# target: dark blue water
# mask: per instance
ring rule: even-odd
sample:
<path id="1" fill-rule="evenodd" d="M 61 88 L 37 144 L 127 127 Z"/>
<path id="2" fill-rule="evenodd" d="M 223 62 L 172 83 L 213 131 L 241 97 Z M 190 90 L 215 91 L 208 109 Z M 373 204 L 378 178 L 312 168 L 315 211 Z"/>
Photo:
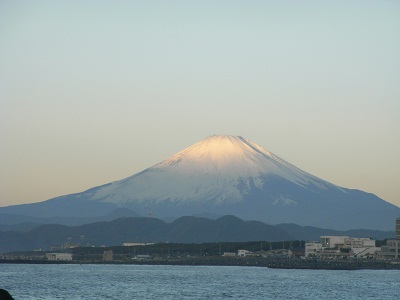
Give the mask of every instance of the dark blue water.
<path id="1" fill-rule="evenodd" d="M 42 265 L 0 264 L 0 287 L 9 290 L 15 299 L 400 299 L 400 271 L 396 270 L 383 271 L 377 270 L 343 271 L 317 270 L 284 270 L 255 267 L 179 266 L 98 265 Z"/>

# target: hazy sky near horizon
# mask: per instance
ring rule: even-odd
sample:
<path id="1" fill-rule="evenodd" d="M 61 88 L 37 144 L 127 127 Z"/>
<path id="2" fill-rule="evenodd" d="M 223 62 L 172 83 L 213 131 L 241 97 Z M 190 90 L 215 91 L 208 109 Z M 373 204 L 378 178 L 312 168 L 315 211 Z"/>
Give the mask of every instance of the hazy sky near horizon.
<path id="1" fill-rule="evenodd" d="M 127 177 L 165 159 L 171 155 L 212 134 L 242 135 L 305 171 L 340 186 L 364 190 L 400 207 L 400 1 L 12 1 L 2 0 L 0 8 L 0 206 L 35 202 L 70 193 L 80 192 L 89 188 Z"/>

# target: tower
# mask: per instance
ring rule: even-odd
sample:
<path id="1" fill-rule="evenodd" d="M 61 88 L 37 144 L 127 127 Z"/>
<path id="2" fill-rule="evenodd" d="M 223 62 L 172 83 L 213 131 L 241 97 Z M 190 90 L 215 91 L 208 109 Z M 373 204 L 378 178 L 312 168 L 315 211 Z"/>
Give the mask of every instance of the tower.
<path id="1" fill-rule="evenodd" d="M 400 218 L 397 218 L 396 221 L 396 239 L 400 240 Z"/>

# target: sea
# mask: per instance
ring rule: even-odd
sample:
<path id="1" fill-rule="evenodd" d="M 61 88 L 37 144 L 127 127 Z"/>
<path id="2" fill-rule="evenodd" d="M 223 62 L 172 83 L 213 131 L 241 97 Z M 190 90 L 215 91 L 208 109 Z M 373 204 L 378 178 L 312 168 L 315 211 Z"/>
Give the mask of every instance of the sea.
<path id="1" fill-rule="evenodd" d="M 9 291 L 15 300 L 36 299 L 400 299 L 400 270 L 361 270 L 351 271 L 329 270 L 305 270 L 273 269 L 262 267 L 212 266 L 176 266 L 89 264 L 59 264 L 55 265 L 39 264 L 0 264 L 0 287 Z"/>

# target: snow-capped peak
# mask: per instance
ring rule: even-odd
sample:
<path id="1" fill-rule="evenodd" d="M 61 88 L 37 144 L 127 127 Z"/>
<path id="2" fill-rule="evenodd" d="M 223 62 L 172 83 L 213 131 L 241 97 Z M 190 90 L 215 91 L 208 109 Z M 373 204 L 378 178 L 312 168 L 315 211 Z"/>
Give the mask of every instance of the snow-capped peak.
<path id="1" fill-rule="evenodd" d="M 264 150 L 257 145 L 250 142 L 239 136 L 219 135 L 213 135 L 179 152 L 163 162 L 166 164 L 175 164 L 183 159 L 187 159 L 193 161 L 201 161 L 210 160 L 215 163 L 221 164 L 232 163 L 232 160 L 236 160 L 257 155 L 257 152 L 268 156 L 272 156 L 269 152 Z"/>
<path id="2" fill-rule="evenodd" d="M 256 144 L 240 136 L 220 135 L 213 135 L 181 151 L 158 164 L 130 177 L 99 188 L 92 199 L 104 199 L 104 201 L 118 203 L 141 202 L 145 201 L 160 202 L 166 200 L 176 202 L 206 202 L 210 201 L 214 203 L 235 202 L 242 200 L 243 196 L 253 188 L 261 189 L 266 175 L 271 175 L 280 177 L 298 185 L 305 187 L 310 185 L 323 187 L 329 184 L 297 168 Z"/>
<path id="3" fill-rule="evenodd" d="M 181 151 L 152 168 L 164 168 L 168 166 L 175 166 L 179 165 L 183 172 L 186 167 L 188 172 L 196 170 L 215 172 L 225 176 L 240 178 L 250 176 L 257 177 L 261 174 L 273 174 L 284 178 L 293 182 L 306 184 L 310 180 L 312 176 L 291 165 L 272 153 L 264 149 L 260 146 L 240 136 L 220 135 L 213 135 Z"/>

